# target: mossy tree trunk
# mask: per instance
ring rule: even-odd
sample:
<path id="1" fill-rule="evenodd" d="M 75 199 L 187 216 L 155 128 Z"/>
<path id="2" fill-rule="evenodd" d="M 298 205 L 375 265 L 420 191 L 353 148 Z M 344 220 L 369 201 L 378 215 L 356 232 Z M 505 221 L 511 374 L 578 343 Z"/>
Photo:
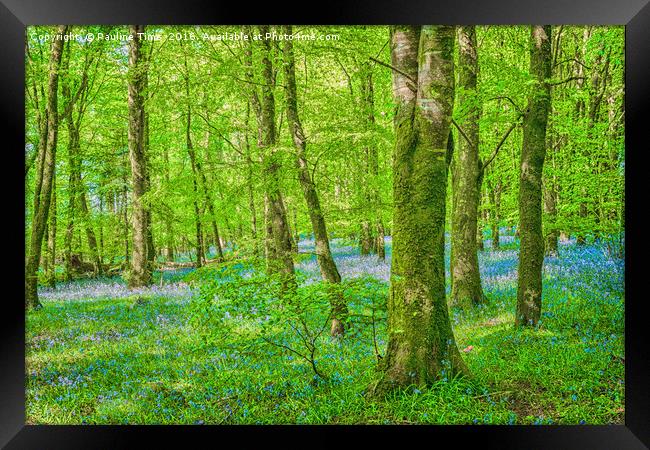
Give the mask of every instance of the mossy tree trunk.
<path id="1" fill-rule="evenodd" d="M 151 281 L 150 267 L 148 263 L 147 236 L 147 213 L 143 198 L 147 192 L 145 143 L 144 142 L 145 111 L 143 93 L 146 67 L 143 62 L 141 51 L 141 39 L 139 33 L 144 33 L 144 25 L 130 25 L 129 30 L 132 39 L 128 41 L 129 62 L 128 85 L 128 142 L 131 170 L 133 218 L 132 223 L 133 243 L 132 247 L 131 270 L 129 281 L 129 288 L 135 288 L 149 285 Z"/>
<path id="2" fill-rule="evenodd" d="M 447 144 L 454 100 L 454 73 L 453 64 L 454 26 L 398 26 L 391 28 L 391 55 L 393 71 L 393 92 L 397 107 L 394 123 L 396 142 L 393 155 L 394 198 L 393 217 L 393 250 L 388 308 L 388 347 L 383 363 L 383 375 L 374 388 L 376 394 L 411 385 L 428 385 L 441 378 L 468 372 L 457 348 L 449 318 L 445 292 L 444 239 L 447 168 Z"/>
<path id="3" fill-rule="evenodd" d="M 190 162 L 192 174 L 192 186 L 193 190 L 192 194 L 195 224 L 196 254 L 196 268 L 202 267 L 205 259 L 202 227 L 201 218 L 201 210 L 199 206 L 199 187 L 196 155 L 191 137 L 191 104 L 189 82 L 189 71 L 187 67 L 186 58 L 185 61 L 185 72 L 184 76 L 185 80 L 186 98 L 186 146 Z"/>
<path id="4" fill-rule="evenodd" d="M 466 308 L 485 301 L 480 278 L 477 250 L 477 226 L 480 189 L 479 180 L 480 173 L 479 160 L 479 122 L 481 110 L 477 96 L 478 58 L 475 26 L 458 27 L 459 58 L 458 79 L 461 89 L 458 101 L 464 105 L 469 105 L 469 112 L 462 126 L 468 140 L 463 138 L 458 139 L 458 151 L 454 153 L 454 162 L 452 171 L 453 187 L 452 233 L 451 238 L 454 256 L 451 267 L 452 286 L 450 305 Z"/>
<path id="5" fill-rule="evenodd" d="M 263 161 L 265 180 L 265 208 L 267 219 L 267 246 L 268 266 L 271 272 L 279 274 L 282 278 L 283 292 L 296 286 L 293 260 L 291 250 L 291 237 L 281 187 L 280 160 L 275 148 L 276 144 L 275 101 L 274 95 L 275 77 L 272 63 L 271 42 L 264 38 L 261 42 L 262 58 L 262 77 L 264 81 L 260 111 L 260 119 L 259 124 L 261 128 L 259 148 L 264 152 Z M 259 26 L 259 33 L 263 36 L 270 30 L 270 26 Z"/>
<path id="6" fill-rule="evenodd" d="M 545 158 L 549 160 L 552 173 L 545 173 L 543 177 L 543 223 L 545 242 L 545 255 L 553 257 L 558 256 L 558 248 L 559 230 L 557 226 L 558 197 L 559 185 L 557 177 L 556 157 L 560 152 L 564 137 L 551 120 L 548 127 L 554 127 L 547 130 L 547 154 Z M 562 27 L 560 27 L 551 46 L 551 55 L 553 63 L 551 73 L 554 78 L 561 79 L 565 78 L 564 69 L 564 65 L 556 63 L 561 52 Z M 551 85 L 551 109 L 549 113 L 551 117 L 554 113 L 553 108 L 554 99 L 558 96 L 560 101 L 566 101 L 563 91 L 558 92 Z M 545 166 L 549 168 L 548 162 Z"/>
<path id="7" fill-rule="evenodd" d="M 529 94 L 527 110 L 524 118 L 520 173 L 519 208 L 520 228 L 520 247 L 518 273 L 517 308 L 515 322 L 517 326 L 535 326 L 538 322 L 541 314 L 542 300 L 542 270 L 544 255 L 544 241 L 542 229 L 542 177 L 546 148 L 546 132 L 548 116 L 550 108 L 550 87 L 548 81 L 551 75 L 551 26 L 536 26 L 531 26 L 530 41 L 530 70 L 534 83 Z"/>
<path id="8" fill-rule="evenodd" d="M 296 151 L 296 162 L 298 169 L 298 176 L 308 211 L 315 239 L 315 250 L 322 278 L 329 284 L 338 285 L 342 279 L 331 253 L 326 224 L 317 190 L 310 172 L 307 157 L 307 143 L 298 112 L 295 73 L 295 64 L 292 40 L 285 40 L 283 50 L 285 81 L 285 93 L 288 124 Z M 329 295 L 332 314 L 331 333 L 334 337 L 345 333 L 345 321 L 347 314 L 347 308 L 341 290 L 338 286 L 331 286 Z M 286 26 L 282 31 L 288 35 L 292 35 L 292 26 Z"/>
<path id="9" fill-rule="evenodd" d="M 38 159 L 39 163 L 34 198 L 34 203 L 29 245 L 29 251 L 25 263 L 25 309 L 31 309 L 40 307 L 37 290 L 37 273 L 42 250 L 42 245 L 50 207 L 56 157 L 56 150 L 58 134 L 58 100 L 57 95 L 59 79 L 59 72 L 63 49 L 63 39 L 56 39 L 52 41 L 48 70 L 48 80 L 47 105 L 43 120 L 47 122 L 40 129 L 39 154 Z M 61 25 L 57 27 L 56 34 L 65 35 L 69 27 Z"/>
<path id="10" fill-rule="evenodd" d="M 374 238 L 372 234 L 371 223 L 367 218 L 363 218 L 361 225 L 361 231 L 359 243 L 361 255 L 367 255 L 371 254 L 373 247 L 373 242 Z M 369 199 L 366 196 L 366 204 Z"/>

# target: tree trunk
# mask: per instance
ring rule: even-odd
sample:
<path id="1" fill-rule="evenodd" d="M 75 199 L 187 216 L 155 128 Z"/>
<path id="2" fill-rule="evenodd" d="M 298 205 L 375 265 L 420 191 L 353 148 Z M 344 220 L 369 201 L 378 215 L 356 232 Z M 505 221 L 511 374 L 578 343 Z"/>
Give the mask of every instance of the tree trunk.
<path id="1" fill-rule="evenodd" d="M 257 217 L 256 210 L 255 201 L 252 183 L 252 171 L 249 170 L 249 174 L 247 186 L 248 190 L 248 197 L 249 207 L 251 214 L 251 230 L 250 228 L 253 251 L 253 255 L 257 257 L 259 254 L 259 250 L 257 234 Z M 251 164 L 249 161 L 249 165 Z"/>
<path id="2" fill-rule="evenodd" d="M 281 275 L 283 292 L 296 286 L 293 261 L 291 251 L 291 240 L 281 188 L 280 165 L 275 149 L 276 141 L 275 110 L 274 86 L 275 82 L 271 58 L 271 43 L 265 39 L 261 41 L 262 47 L 262 72 L 264 83 L 262 90 L 261 115 L 260 119 L 261 133 L 261 141 L 259 147 L 264 153 L 264 168 L 266 199 L 269 225 L 272 232 L 272 244 L 273 250 L 271 254 L 273 258 L 268 264 L 272 272 Z M 260 34 L 265 35 L 269 30 L 269 26 L 259 26 Z"/>
<path id="3" fill-rule="evenodd" d="M 560 154 L 561 145 L 564 137 L 558 130 L 551 129 L 547 131 L 548 138 L 547 153 L 550 153 L 550 159 L 552 172 L 547 171 L 542 180 L 543 194 L 543 227 L 545 242 L 545 256 L 558 257 L 558 245 L 559 231 L 557 227 L 557 210 L 559 183 L 557 179 L 556 156 Z M 551 71 L 552 76 L 560 79 L 564 78 L 563 65 L 556 66 L 556 62 L 561 55 L 562 51 L 562 27 L 560 27 L 557 33 L 551 49 L 553 65 Z M 549 115 L 553 116 L 554 111 L 553 105 L 557 97 L 556 92 L 557 88 L 551 87 L 551 102 Z"/>
<path id="4" fill-rule="evenodd" d="M 124 186 L 122 196 L 123 196 L 122 205 L 122 209 L 124 224 L 124 250 L 125 262 L 127 268 L 130 263 L 129 235 L 129 230 L 128 207 L 128 196 L 127 183 L 126 179 L 123 180 Z"/>
<path id="5" fill-rule="evenodd" d="M 559 234 L 556 226 L 557 212 L 555 188 L 552 180 L 547 179 L 543 186 L 544 213 L 547 217 L 545 242 L 545 254 L 548 256 L 554 257 L 558 256 L 558 240 Z"/>
<path id="6" fill-rule="evenodd" d="M 294 232 L 294 239 L 296 246 L 296 251 L 298 251 L 298 246 L 300 239 L 300 235 L 298 227 L 298 209 L 296 206 L 293 211 Z"/>
<path id="7" fill-rule="evenodd" d="M 547 120 L 550 107 L 550 88 L 548 81 L 551 76 L 551 26 L 532 26 L 530 37 L 530 72 L 534 77 L 535 82 L 529 95 L 527 110 L 524 118 L 519 197 L 520 237 L 521 238 L 518 272 L 517 309 L 515 322 L 517 326 L 535 326 L 538 322 L 541 314 L 542 296 L 542 268 L 544 256 L 544 243 L 542 229 L 542 177 L 545 154 Z"/>
<path id="8" fill-rule="evenodd" d="M 251 214 L 251 222 L 250 229 L 253 253 L 256 258 L 259 255 L 257 223 L 257 218 L 253 180 L 253 163 L 251 155 L 250 143 L 249 139 L 248 126 L 250 122 L 250 116 L 251 100 L 247 104 L 245 124 L 247 128 L 245 132 L 245 144 L 247 168 L 247 189 L 249 209 Z"/>
<path id="9" fill-rule="evenodd" d="M 341 278 L 331 253 L 325 220 L 322 211 L 319 196 L 309 170 L 306 152 L 307 141 L 303 131 L 298 112 L 295 73 L 295 66 L 292 40 L 286 40 L 283 49 L 285 80 L 285 93 L 287 108 L 287 118 L 290 131 L 296 151 L 296 162 L 298 169 L 298 176 L 309 215 L 315 239 L 315 249 L 322 278 L 328 283 L 340 284 Z M 333 286 L 330 290 L 330 303 L 332 311 L 331 334 L 335 336 L 343 335 L 345 331 L 345 321 L 347 314 L 347 308 L 340 289 Z M 292 26 L 285 26 L 283 32 L 288 35 L 292 35 Z"/>
<path id="10" fill-rule="evenodd" d="M 557 194 L 558 186 L 556 178 L 554 174 L 543 176 L 542 184 L 543 190 L 543 227 L 545 243 L 545 256 L 558 257 L 558 244 L 559 232 L 557 228 Z M 558 140 L 554 145 L 553 138 L 549 139 L 550 158 L 551 164 L 554 168 L 555 153 L 559 151 L 560 140 L 563 137 L 557 137 Z"/>
<path id="11" fill-rule="evenodd" d="M 215 248 L 218 261 L 222 261 L 224 257 L 219 230 L 216 217 L 213 200 L 208 187 L 207 179 L 202 167 L 201 161 L 196 154 L 195 159 L 196 171 L 199 177 L 200 185 L 203 195 L 205 204 L 209 214 Z M 209 143 L 209 136 L 208 141 Z"/>
<path id="12" fill-rule="evenodd" d="M 68 191 L 69 193 L 68 198 L 67 221 L 66 232 L 64 238 L 64 245 L 65 281 L 68 282 L 72 280 L 72 266 L 71 262 L 72 254 L 72 244 L 74 232 L 75 213 L 76 197 L 75 181 L 76 179 L 73 167 L 73 157 L 69 156 L 69 166 Z M 69 132 L 69 142 L 68 147 L 69 153 L 71 148 L 70 142 L 72 138 Z"/>
<path id="13" fill-rule="evenodd" d="M 104 244 L 104 234 L 103 223 L 102 218 L 103 220 L 104 197 L 101 193 L 99 196 L 99 213 L 98 218 L 99 236 L 99 240 L 98 257 L 100 265 L 100 270 L 104 271 L 103 270 L 104 258 L 105 253 Z"/>
<path id="14" fill-rule="evenodd" d="M 47 135 L 42 135 L 40 139 L 46 143 L 39 147 L 39 151 L 43 150 L 43 156 L 38 155 L 41 163 L 42 176 L 35 190 L 33 216 L 30 236 L 29 253 L 26 259 L 25 272 L 25 309 L 31 309 L 40 307 L 37 290 L 37 272 L 41 254 L 43 238 L 48 218 L 56 157 L 56 149 L 58 133 L 58 100 L 57 96 L 60 66 L 64 39 L 55 39 L 52 43 L 48 70 L 49 74 L 46 116 L 47 124 Z M 62 25 L 57 27 L 57 34 L 64 35 L 69 27 Z"/>
<path id="15" fill-rule="evenodd" d="M 165 255 L 165 259 L 168 261 L 174 261 L 174 240 L 173 227 L 172 223 L 171 214 L 165 214 L 165 232 L 166 236 Z M 169 170 L 169 157 L 167 147 L 163 145 L 163 156 L 165 165 L 164 174 L 164 178 L 166 185 L 170 185 Z"/>
<path id="16" fill-rule="evenodd" d="M 146 233 L 146 244 L 147 254 L 146 258 L 147 262 L 147 269 L 151 275 L 155 267 L 155 251 L 153 233 L 153 227 L 151 207 L 148 203 L 145 207 Z M 149 143 L 149 115 L 145 110 L 143 113 L 143 135 L 143 144 L 145 160 L 145 186 L 146 192 L 150 192 L 151 186 L 150 164 L 149 160 L 150 156 Z M 147 72 L 145 69 L 143 85 L 144 87 L 144 92 L 148 92 L 148 79 Z"/>
<path id="17" fill-rule="evenodd" d="M 221 232 L 220 235 L 220 244 L 222 249 L 228 245 L 228 242 L 234 242 L 236 234 L 233 227 L 232 227 L 229 219 L 227 214 L 223 216 L 225 227 L 225 233 Z M 219 190 L 218 193 L 220 201 L 225 205 L 226 203 L 223 193 L 223 191 Z"/>
<path id="18" fill-rule="evenodd" d="M 186 147 L 190 160 L 192 173 L 193 199 L 193 205 L 195 220 L 196 238 L 196 267 L 201 268 L 205 259 L 204 253 L 203 236 L 201 222 L 201 213 L 198 201 L 199 193 L 197 166 L 196 156 L 191 138 L 191 101 L 189 95 L 189 71 L 185 60 L 185 68 L 186 70 L 185 77 L 187 109 L 186 116 Z"/>
<path id="19" fill-rule="evenodd" d="M 298 249 L 297 242 L 295 238 L 295 231 L 294 233 L 295 224 L 291 223 L 292 219 L 291 208 L 289 204 L 285 204 L 286 209 L 287 221 L 287 226 L 289 231 L 291 252 L 294 254 L 298 254 Z"/>
<path id="20" fill-rule="evenodd" d="M 393 155 L 393 248 L 390 291 L 388 303 L 388 347 L 383 363 L 383 376 L 375 386 L 374 393 L 381 393 L 396 388 L 404 388 L 410 385 L 428 385 L 439 379 L 468 372 L 457 348 L 449 319 L 445 291 L 444 240 L 447 167 L 447 145 L 454 99 L 454 81 L 453 62 L 454 26 L 426 26 L 420 27 L 398 26 L 391 28 L 391 53 L 393 70 L 393 93 L 397 106 L 394 122 L 396 142 Z"/>
<path id="21" fill-rule="evenodd" d="M 95 233 L 92 227 L 91 219 L 85 192 L 85 188 L 81 179 L 77 179 L 78 195 L 81 218 L 83 223 L 94 267 L 95 276 L 101 274 L 102 270 L 101 263 L 99 257 L 98 247 Z"/>
<path id="22" fill-rule="evenodd" d="M 133 251 L 129 281 L 129 288 L 136 288 L 149 285 L 151 281 L 151 274 L 148 262 L 147 243 L 147 212 L 142 197 L 146 194 L 147 182 L 146 175 L 147 171 L 144 139 L 144 121 L 145 117 L 143 91 L 144 73 L 146 69 L 142 61 L 141 48 L 141 40 L 138 34 L 144 32 L 144 25 L 130 25 L 129 30 L 131 38 L 128 43 L 129 59 L 128 94 L 128 139 L 129 155 L 131 168 L 133 217 L 132 221 L 133 235 Z"/>
<path id="23" fill-rule="evenodd" d="M 380 261 L 385 261 L 386 256 L 385 251 L 385 231 L 382 218 L 381 217 L 381 210 L 378 211 L 377 228 L 377 238 L 376 236 L 377 242 L 376 246 L 377 248 L 377 256 Z"/>
<path id="24" fill-rule="evenodd" d="M 385 260 L 385 244 L 384 242 L 385 232 L 382 219 L 382 202 L 379 187 L 379 157 L 377 147 L 373 145 L 367 146 L 368 169 L 369 183 L 368 204 L 371 208 L 370 219 L 372 221 L 374 229 L 370 233 L 373 240 L 371 247 L 381 261 Z M 371 67 L 365 65 L 364 76 L 362 83 L 362 94 L 367 126 L 372 131 L 375 126 L 374 101 L 374 88 Z"/>
<path id="25" fill-rule="evenodd" d="M 56 277 L 55 273 L 56 265 L 56 244 L 57 222 L 56 187 L 56 171 L 54 171 L 53 176 L 52 189 L 51 212 L 49 215 L 49 223 L 47 227 L 47 251 L 46 255 L 47 269 L 45 270 L 46 278 L 46 285 L 54 289 L 56 286 Z"/>
<path id="26" fill-rule="evenodd" d="M 270 205 L 270 201 L 267 193 L 265 191 L 264 200 L 264 217 L 265 233 L 264 244 L 266 264 L 266 268 L 269 273 L 273 273 L 274 269 L 272 262 L 276 260 L 276 255 L 274 243 L 273 229 L 271 221 Z"/>
<path id="27" fill-rule="evenodd" d="M 360 255 L 368 255 L 371 253 L 373 245 L 373 238 L 371 230 L 371 225 L 369 220 L 364 219 L 361 224 L 361 231 L 359 244 L 360 246 Z"/>
<path id="28" fill-rule="evenodd" d="M 500 219 L 500 208 L 501 184 L 501 180 L 497 178 L 496 183 L 488 182 L 488 187 L 490 202 L 492 207 L 490 215 L 492 242 L 492 250 L 498 250 L 500 245 L 499 223 Z"/>
<path id="29" fill-rule="evenodd" d="M 71 257 L 71 238 L 75 228 L 77 207 L 80 221 L 84 228 L 94 267 L 95 275 L 101 274 L 102 268 L 98 250 L 96 237 L 92 227 L 86 196 L 86 190 L 81 177 L 81 161 L 80 132 L 82 113 L 80 105 L 76 122 L 74 118 L 73 96 L 67 81 L 62 90 L 67 102 L 66 109 L 66 120 L 68 132 L 68 153 L 70 202 L 68 212 L 68 218 L 67 233 L 70 233 L 70 241 L 66 243 L 66 270 L 71 270 L 71 265 L 69 261 Z M 70 280 L 73 274 L 70 273 L 66 275 Z M 84 82 L 79 89 L 84 89 Z"/>
<path id="30" fill-rule="evenodd" d="M 473 106 L 463 125 L 464 132 L 471 142 L 463 137 L 458 139 L 458 151 L 454 153 L 455 161 L 452 172 L 453 182 L 454 209 L 452 213 L 452 244 L 454 255 L 451 271 L 452 285 L 450 305 L 466 308 L 486 301 L 482 290 L 478 263 L 477 246 L 477 235 L 481 230 L 477 229 L 480 188 L 478 183 L 480 174 L 478 146 L 479 142 L 479 132 L 480 106 Z M 459 57 L 459 84 L 462 88 L 459 102 L 477 105 L 477 91 L 478 61 L 475 26 L 458 27 Z"/>

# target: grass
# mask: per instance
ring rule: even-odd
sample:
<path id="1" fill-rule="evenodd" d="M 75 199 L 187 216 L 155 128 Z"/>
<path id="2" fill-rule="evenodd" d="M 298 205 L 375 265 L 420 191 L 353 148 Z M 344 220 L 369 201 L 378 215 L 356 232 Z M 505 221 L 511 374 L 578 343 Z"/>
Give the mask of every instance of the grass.
<path id="1" fill-rule="evenodd" d="M 545 260 L 543 318 L 538 330 L 517 330 L 512 326 L 516 294 L 517 248 L 480 252 L 483 286 L 490 303 L 471 311 L 451 310 L 451 317 L 458 346 L 473 375 L 472 379 L 444 379 L 427 389 L 398 392 L 381 401 L 363 395 L 377 375 L 371 324 L 358 321 L 343 342 L 324 335 L 318 339 L 316 362 L 329 379 L 315 377 L 310 365 L 290 351 L 255 340 L 250 331 L 266 320 L 264 307 L 254 308 L 255 293 L 238 309 L 225 305 L 228 318 L 197 325 L 197 307 L 204 278 L 190 271 L 159 273 L 157 287 L 135 293 L 127 291 L 121 279 L 85 280 L 59 285 L 56 291 L 41 290 L 44 307 L 27 316 L 27 422 L 33 424 L 552 424 L 597 424 L 622 423 L 624 414 L 624 274 L 622 261 L 612 259 L 597 245 L 578 247 L 572 242 L 561 245 L 559 257 Z M 388 294 L 389 264 L 379 263 L 372 257 L 360 257 L 353 247 L 335 243 L 334 253 L 345 281 L 345 294 L 353 314 L 367 314 L 372 304 L 379 306 Z M 305 280 L 303 285 L 319 289 L 313 258 L 303 257 L 297 268 Z M 270 328 L 274 339 L 299 349 L 299 337 L 282 323 Z M 383 354 L 386 343 L 385 322 L 377 319 L 375 326 L 378 348 Z M 325 317 L 326 307 L 318 309 L 310 319 L 320 323 Z M 301 249 L 309 249 L 310 242 L 301 242 Z"/>

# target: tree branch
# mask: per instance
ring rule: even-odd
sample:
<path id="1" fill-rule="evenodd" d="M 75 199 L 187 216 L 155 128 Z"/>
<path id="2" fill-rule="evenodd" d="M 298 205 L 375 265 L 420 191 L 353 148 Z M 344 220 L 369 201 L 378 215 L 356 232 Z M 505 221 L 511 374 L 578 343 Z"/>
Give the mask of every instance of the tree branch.
<path id="1" fill-rule="evenodd" d="M 513 131 L 517 124 L 516 120 L 510 127 L 504 135 L 496 147 L 492 154 L 488 159 L 488 160 L 483 163 L 480 170 L 480 176 L 482 175 L 489 164 L 494 160 L 503 144 L 504 144 L 510 133 Z"/>
<path id="2" fill-rule="evenodd" d="M 207 118 L 197 110 L 195 112 L 199 117 L 203 119 L 206 124 L 207 125 L 217 133 L 219 137 L 223 139 L 226 142 L 238 153 L 242 156 L 246 156 L 239 148 L 232 143 L 229 139 L 224 136 L 218 128 L 211 124 Z"/>
<path id="3" fill-rule="evenodd" d="M 489 100 L 495 100 L 504 99 L 509 101 L 515 108 L 518 112 L 522 113 L 524 111 L 523 110 L 520 106 L 516 104 L 514 100 L 508 96 L 499 96 L 488 99 Z"/>
<path id="4" fill-rule="evenodd" d="M 547 83 L 551 86 L 555 86 L 559 85 L 575 80 L 584 80 L 585 78 L 586 77 L 577 76 L 573 76 L 561 81 L 551 82 Z"/>
<path id="5" fill-rule="evenodd" d="M 464 131 L 454 119 L 452 117 L 452 124 L 456 127 L 459 132 L 464 138 L 468 143 L 470 146 L 474 146 L 474 144 L 469 138 Z"/>
<path id="6" fill-rule="evenodd" d="M 373 57 L 369 57 L 369 59 L 375 62 L 396 72 L 404 76 L 416 86 L 417 86 L 417 81 L 412 78 L 411 76 L 404 72 L 392 66 L 377 59 Z"/>
<path id="7" fill-rule="evenodd" d="M 575 62 L 587 69 L 591 71 L 591 67 L 583 63 L 576 58 L 569 58 L 555 63 L 554 66 L 555 67 L 568 62 Z"/>

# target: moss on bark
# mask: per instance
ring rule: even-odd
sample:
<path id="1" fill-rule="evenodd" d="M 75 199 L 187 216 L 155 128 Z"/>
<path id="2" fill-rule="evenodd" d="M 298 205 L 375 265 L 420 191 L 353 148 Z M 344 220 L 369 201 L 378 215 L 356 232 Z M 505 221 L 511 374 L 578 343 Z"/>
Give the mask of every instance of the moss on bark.
<path id="1" fill-rule="evenodd" d="M 392 51 L 392 65 L 404 73 L 393 72 L 394 95 L 398 105 L 395 120 L 396 142 L 393 157 L 394 197 L 393 220 L 393 255 L 390 292 L 388 303 L 388 348 L 383 363 L 383 376 L 372 389 L 377 396 L 393 389 L 417 385 L 428 385 L 438 379 L 468 372 L 458 351 L 449 319 L 445 291 L 444 240 L 447 164 L 447 142 L 454 98 L 453 57 L 454 27 L 426 26 L 424 27 L 395 27 L 391 29 Z"/>
<path id="2" fill-rule="evenodd" d="M 478 73 L 478 59 L 475 26 L 467 26 L 458 28 L 459 55 L 458 80 L 462 88 L 458 100 L 462 104 L 472 105 L 466 119 L 462 124 L 464 132 L 469 141 L 464 136 L 458 139 L 458 150 L 454 154 L 454 162 L 452 172 L 452 191 L 453 199 L 452 222 L 452 239 L 453 256 L 451 264 L 452 287 L 450 305 L 466 308 L 485 301 L 480 278 L 477 250 L 477 238 L 479 231 L 477 227 L 479 195 L 479 122 L 481 109 L 477 102 L 476 94 Z"/>
<path id="3" fill-rule="evenodd" d="M 521 161 L 519 200 L 520 234 L 520 248 L 518 274 L 517 307 L 515 322 L 517 326 L 533 326 L 537 324 L 541 315 L 542 299 L 542 269 L 544 254 L 544 242 L 542 230 L 542 177 L 545 155 L 546 131 L 550 102 L 550 87 L 547 80 L 551 77 L 551 26 L 532 26 L 530 37 L 530 71 L 534 81 L 528 101 L 528 105 L 524 119 Z"/>

